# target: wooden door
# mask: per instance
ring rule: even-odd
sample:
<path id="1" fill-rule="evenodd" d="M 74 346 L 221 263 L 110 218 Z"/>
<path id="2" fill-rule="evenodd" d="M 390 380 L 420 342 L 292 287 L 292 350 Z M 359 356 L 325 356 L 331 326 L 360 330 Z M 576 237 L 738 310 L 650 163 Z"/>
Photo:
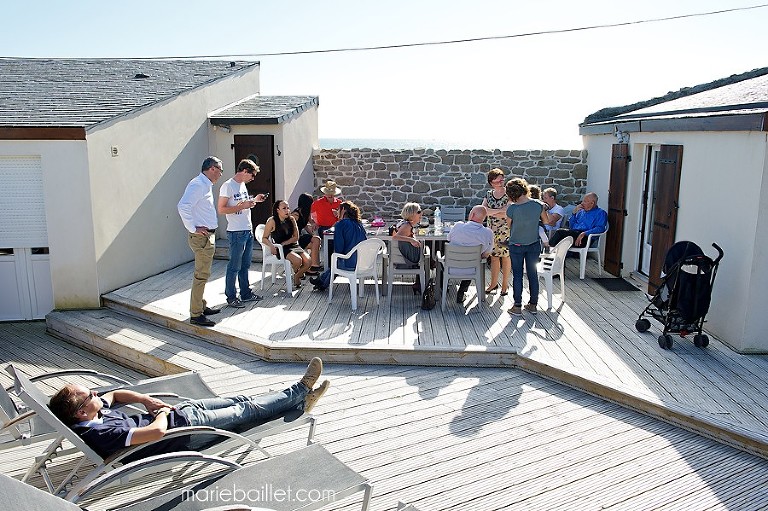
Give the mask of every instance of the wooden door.
<path id="1" fill-rule="evenodd" d="M 626 206 L 626 188 L 628 176 L 629 150 L 629 144 L 613 144 L 612 149 L 612 154 L 608 201 L 607 209 L 609 230 L 606 236 L 605 245 L 605 257 L 604 268 L 609 273 L 619 277 L 622 267 L 622 254 L 624 219 L 627 215 Z"/>
<path id="2" fill-rule="evenodd" d="M 271 209 L 273 201 L 280 198 L 275 197 L 275 190 L 274 183 L 275 179 L 274 158 L 274 137 L 270 135 L 235 135 L 233 146 L 236 164 L 243 159 L 251 159 L 259 166 L 260 171 L 252 181 L 246 185 L 250 195 L 255 195 L 259 193 L 270 193 L 270 197 L 264 203 L 258 204 L 251 210 L 251 217 L 254 229 L 257 225 L 264 223 L 271 214 Z"/>
<path id="3" fill-rule="evenodd" d="M 652 294 L 661 283 L 661 273 L 666 253 L 675 241 L 676 225 L 679 206 L 678 202 L 683 150 L 683 146 L 675 145 L 662 145 L 657 163 L 656 181 L 654 186 L 656 197 L 654 207 L 652 244 L 648 292 Z"/>

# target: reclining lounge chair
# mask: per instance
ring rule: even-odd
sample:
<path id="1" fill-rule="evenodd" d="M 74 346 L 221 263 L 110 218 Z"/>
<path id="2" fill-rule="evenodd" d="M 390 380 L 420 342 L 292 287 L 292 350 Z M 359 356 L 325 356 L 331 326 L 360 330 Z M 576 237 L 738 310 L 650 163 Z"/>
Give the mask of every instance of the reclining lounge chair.
<path id="1" fill-rule="evenodd" d="M 170 431 L 159 441 L 130 447 L 105 459 L 100 456 L 85 443 L 75 432 L 56 417 L 48 407 L 48 397 L 25 376 L 10 365 L 5 369 L 14 377 L 16 393 L 25 405 L 36 413 L 38 418 L 46 422 L 58 434 L 52 443 L 39 455 L 22 480 L 26 481 L 36 473 L 40 474 L 50 492 L 61 496 L 66 495 L 68 499 L 76 498 L 79 493 L 89 486 L 92 481 L 122 465 L 131 466 L 130 470 L 141 470 L 142 453 L 155 451 L 160 443 L 186 435 L 206 435 L 216 443 L 202 454 L 243 448 L 237 460 L 241 461 L 250 452 L 255 449 L 268 456 L 267 452 L 258 445 L 262 438 L 309 424 L 308 444 L 311 444 L 314 434 L 315 421 L 313 417 L 298 410 L 287 413 L 283 416 L 239 434 L 208 427 L 198 427 L 176 428 Z M 65 439 L 75 447 L 64 452 L 80 451 L 84 456 L 62 480 L 59 484 L 54 484 L 46 467 L 58 455 L 62 454 L 62 444 Z M 89 462 L 95 467 L 74 485 L 74 480 L 81 468 Z"/>
<path id="2" fill-rule="evenodd" d="M 363 490 L 362 511 L 367 511 L 372 493 L 372 485 L 364 478 L 345 465 L 320 445 L 315 444 L 295 451 L 268 459 L 246 467 L 214 457 L 204 457 L 198 453 L 182 452 L 148 458 L 145 465 L 166 463 L 171 459 L 185 462 L 202 460 L 223 465 L 223 469 L 199 482 L 163 493 L 138 502 L 120 505 L 121 511 L 148 511 L 158 509 L 180 511 L 212 509 L 230 509 L 234 504 L 238 510 L 243 506 L 280 511 L 311 510 L 336 503 Z M 9 509 L 34 509 L 38 511 L 77 511 L 80 500 L 115 484 L 124 484 L 123 480 L 132 467 L 125 465 L 95 480 L 69 503 L 25 483 L 0 474 L 0 491 L 5 497 Z"/>

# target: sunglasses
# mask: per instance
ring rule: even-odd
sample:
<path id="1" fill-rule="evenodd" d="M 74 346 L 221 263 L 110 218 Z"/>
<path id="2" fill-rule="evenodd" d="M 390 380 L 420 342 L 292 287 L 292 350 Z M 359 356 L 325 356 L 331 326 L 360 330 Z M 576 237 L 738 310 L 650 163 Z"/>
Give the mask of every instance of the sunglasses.
<path id="1" fill-rule="evenodd" d="M 89 391 L 89 393 L 82 401 L 78 406 L 76 410 L 77 411 L 79 411 L 87 405 L 88 405 L 93 398 L 97 396 L 96 391 Z"/>

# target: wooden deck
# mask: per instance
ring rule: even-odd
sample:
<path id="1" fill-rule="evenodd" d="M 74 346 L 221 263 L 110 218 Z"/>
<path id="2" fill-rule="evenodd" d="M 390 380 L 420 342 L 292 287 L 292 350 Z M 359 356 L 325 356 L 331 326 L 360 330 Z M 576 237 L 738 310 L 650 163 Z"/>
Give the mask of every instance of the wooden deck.
<path id="1" fill-rule="evenodd" d="M 398 501 L 414 503 L 421 511 L 453 510 L 566 509 L 764 509 L 768 504 L 768 461 L 590 395 L 514 368 L 432 367 L 350 364 L 327 364 L 325 374 L 332 382 L 331 389 L 314 411 L 318 418 L 317 440 L 346 464 L 370 479 L 374 486 L 371 510 L 395 510 Z M 261 391 L 295 381 L 303 372 L 304 364 L 274 364 L 190 337 L 188 350 L 176 352 L 175 361 L 181 367 L 200 370 L 206 381 L 219 393 Z M 45 334 L 41 323 L 0 323 L 0 360 L 17 364 L 31 375 L 57 367 L 85 366 L 137 378 L 137 373 Z M 19 477 L 34 449 L 3 453 L 0 471 Z M 329 511 L 359 509 L 359 499 L 352 498 L 325 508 Z M 276 441 L 266 447 L 278 452 L 291 446 Z M 0 383 L 9 384 L 7 375 L 0 373 Z"/>
<path id="2" fill-rule="evenodd" d="M 608 292 L 592 280 L 597 264 L 589 262 L 586 280 L 578 280 L 578 261 L 570 258 L 566 267 L 567 304 L 556 293 L 552 310 L 543 310 L 536 316 L 513 317 L 506 312 L 512 299 L 494 294 L 479 308 L 471 287 L 466 309 L 455 304 L 455 286 L 450 287 L 447 310 L 422 311 L 408 284 L 396 285 L 392 297 L 384 297 L 377 306 L 372 285 L 368 285 L 356 312 L 351 311 L 348 284 L 336 285 L 333 303 L 327 302 L 327 293 L 314 292 L 308 285 L 288 296 L 278 282 L 273 286 L 267 273 L 263 300 L 244 309 L 224 308 L 212 330 L 187 324 L 191 263 L 110 293 L 104 299 L 108 306 L 190 334 L 270 360 L 296 361 L 319 355 L 329 362 L 341 363 L 519 367 L 718 438 L 724 434 L 728 442 L 768 456 L 768 356 L 739 355 L 713 337 L 707 349 L 696 348 L 690 339 L 677 338 L 671 352 L 660 349 L 657 342 L 658 324 L 642 335 L 636 331 L 633 324 L 648 301 L 644 292 Z M 217 260 L 205 294 L 210 305 L 225 303 L 223 277 L 226 261 Z M 260 266 L 255 264 L 250 275 L 259 294 Z M 546 297 L 543 289 L 538 303 L 546 308 Z"/>

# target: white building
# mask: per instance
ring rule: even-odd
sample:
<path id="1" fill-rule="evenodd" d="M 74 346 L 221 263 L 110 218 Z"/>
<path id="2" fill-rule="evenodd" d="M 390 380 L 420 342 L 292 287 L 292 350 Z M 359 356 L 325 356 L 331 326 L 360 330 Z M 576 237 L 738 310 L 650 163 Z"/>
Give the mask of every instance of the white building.
<path id="1" fill-rule="evenodd" d="M 609 212 L 610 229 L 606 245 L 606 269 L 617 275 L 635 274 L 650 280 L 652 285 L 658 281 L 664 255 L 673 242 L 683 240 L 696 242 L 709 256 L 717 255 L 710 244 L 717 243 L 725 252 L 714 287 L 711 306 L 705 327 L 739 352 L 768 352 L 768 316 L 762 308 L 768 301 L 768 118 L 768 67 L 669 94 L 664 97 L 624 107 L 602 110 L 588 117 L 580 126 L 588 156 L 588 188 L 599 193 L 601 206 Z"/>
<path id="2" fill-rule="evenodd" d="M 231 176 L 240 157 L 256 156 L 262 169 L 257 185 L 275 197 L 295 198 L 302 191 L 313 189 L 311 150 L 317 147 L 317 97 L 259 97 L 259 62 L 44 59 L 0 59 L 0 178 L 4 184 L 0 196 L 0 320 L 43 318 L 51 309 L 99 307 L 100 295 L 193 259 L 175 206 L 187 183 L 200 169 L 203 159 L 210 154 L 219 156 L 225 164 L 224 179 Z"/>

